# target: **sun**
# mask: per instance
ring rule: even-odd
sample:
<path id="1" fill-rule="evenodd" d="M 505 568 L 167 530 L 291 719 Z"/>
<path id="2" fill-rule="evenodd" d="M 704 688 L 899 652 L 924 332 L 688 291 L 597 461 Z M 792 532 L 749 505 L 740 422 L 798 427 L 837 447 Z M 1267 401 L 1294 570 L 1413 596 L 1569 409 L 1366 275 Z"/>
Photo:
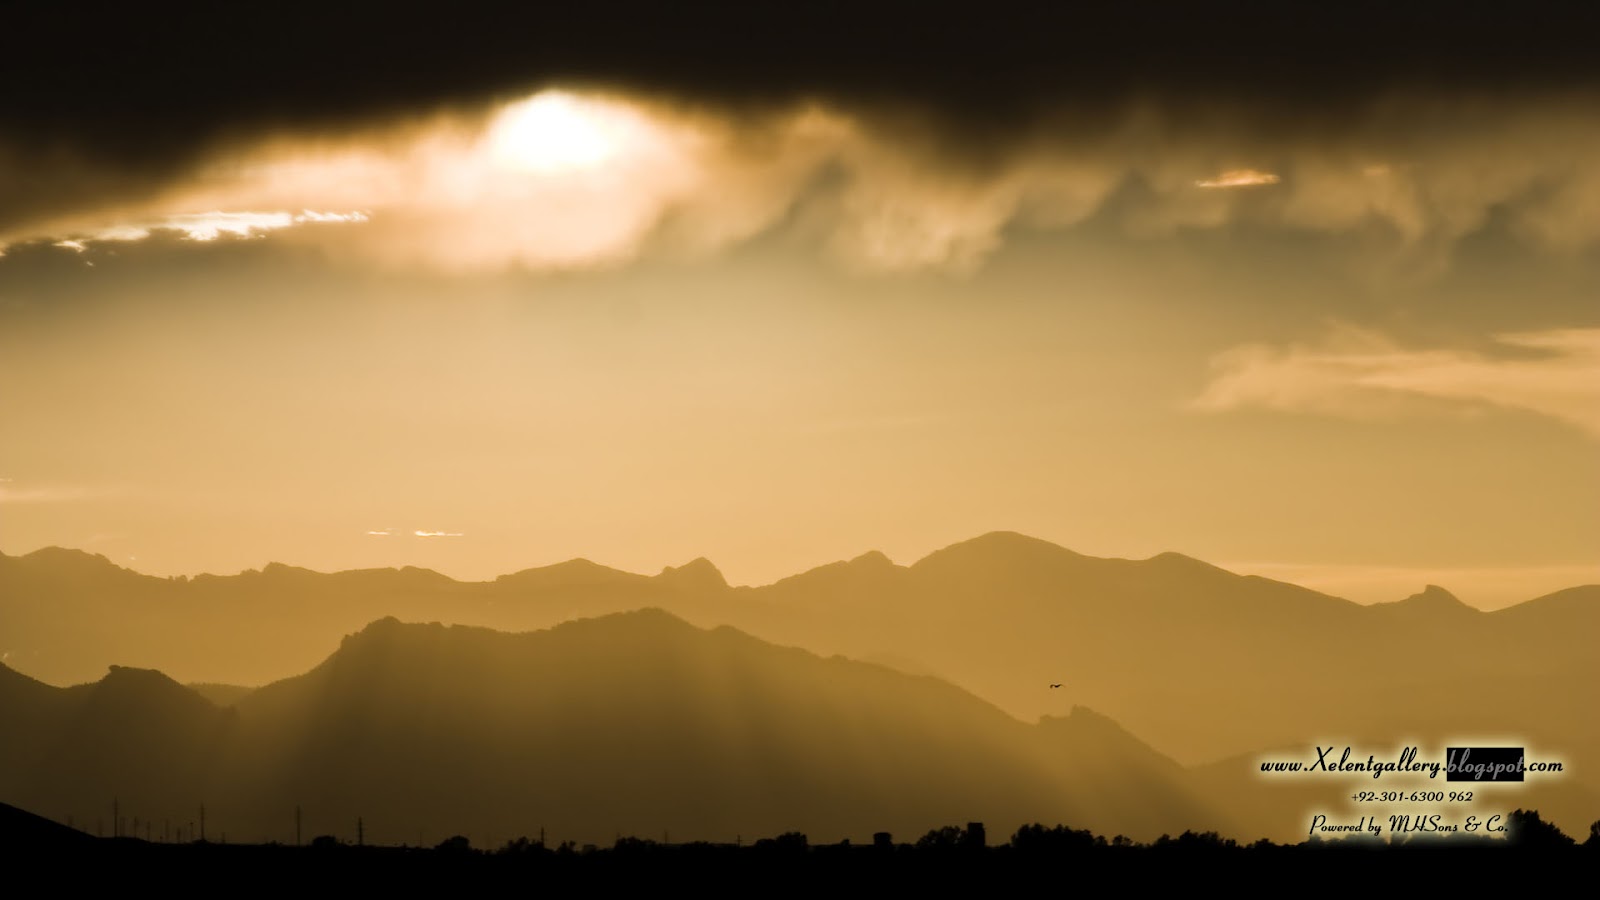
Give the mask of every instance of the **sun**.
<path id="1" fill-rule="evenodd" d="M 630 143 L 638 138 L 642 123 L 638 114 L 623 105 L 584 97 L 563 91 L 550 90 L 508 106 L 493 120 L 488 137 L 490 152 L 498 165 L 515 170 L 547 175 L 596 169 L 604 166 L 626 151 Z"/>

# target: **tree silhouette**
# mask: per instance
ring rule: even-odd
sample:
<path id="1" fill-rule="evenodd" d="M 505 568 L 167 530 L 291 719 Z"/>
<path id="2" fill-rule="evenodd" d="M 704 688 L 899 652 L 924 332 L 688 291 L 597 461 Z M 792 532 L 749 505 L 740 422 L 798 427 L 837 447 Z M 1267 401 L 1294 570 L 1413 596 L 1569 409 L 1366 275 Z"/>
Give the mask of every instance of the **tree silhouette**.
<path id="1" fill-rule="evenodd" d="M 969 822 L 965 829 L 955 826 L 946 826 L 931 830 L 918 840 L 915 846 L 920 850 L 939 852 L 958 850 L 982 850 L 987 847 L 986 834 L 983 824 L 979 822 Z"/>
<path id="2" fill-rule="evenodd" d="M 773 851 L 797 854 L 804 854 L 809 846 L 808 836 L 800 832 L 787 832 L 773 838 L 759 840 L 754 844 L 757 850 Z"/>
<path id="3" fill-rule="evenodd" d="M 1022 826 L 1012 837 L 1011 845 L 1021 853 L 1046 853 L 1050 854 L 1087 852 L 1107 845 L 1104 838 L 1097 838 L 1090 830 L 1073 830 L 1060 825 L 1048 829 L 1040 823 Z"/>
<path id="4" fill-rule="evenodd" d="M 920 850 L 931 850 L 935 851 L 950 850 L 960 845 L 962 841 L 962 830 L 956 826 L 945 826 L 931 830 L 918 839 L 915 846 Z"/>
<path id="5" fill-rule="evenodd" d="M 1506 820 L 1507 838 L 1522 847 L 1534 849 L 1564 848 L 1572 845 L 1576 842 L 1564 833 L 1555 825 L 1544 821 L 1536 810 L 1527 810 L 1517 809 L 1508 815 Z"/>

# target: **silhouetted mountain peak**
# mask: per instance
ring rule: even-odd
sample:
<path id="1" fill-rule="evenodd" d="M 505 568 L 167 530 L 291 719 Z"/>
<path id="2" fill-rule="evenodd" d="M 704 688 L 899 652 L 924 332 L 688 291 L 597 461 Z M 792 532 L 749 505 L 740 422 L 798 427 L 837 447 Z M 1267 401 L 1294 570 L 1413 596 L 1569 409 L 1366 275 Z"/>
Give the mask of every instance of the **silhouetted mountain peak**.
<path id="1" fill-rule="evenodd" d="M 394 617 L 387 617 L 373 621 L 358 632 L 345 637 L 338 651 L 329 659 L 374 658 L 396 652 L 413 653 L 426 646 L 446 652 L 453 646 L 467 653 L 480 641 L 522 640 L 538 635 L 612 632 L 618 636 L 644 634 L 663 635 L 701 631 L 692 625 L 661 608 L 647 607 L 630 611 L 568 621 L 534 632 L 504 632 L 476 626 L 430 622 L 404 622 Z"/>
<path id="2" fill-rule="evenodd" d="M 442 586 L 454 584 L 455 580 L 449 576 L 432 569 L 407 565 L 396 570 L 383 570 L 387 572 L 394 571 L 396 576 L 404 583 L 428 586 Z"/>
<path id="3" fill-rule="evenodd" d="M 983 570 L 997 567 L 1012 568 L 1043 564 L 1056 564 L 1084 559 L 1081 555 L 1046 541 L 1009 531 L 996 531 L 938 550 L 915 563 L 911 568 L 924 570 L 948 568 L 958 570 Z"/>
<path id="4" fill-rule="evenodd" d="M 369 623 L 358 631 L 344 636 L 340 644 L 341 651 L 347 648 L 365 645 L 380 645 L 388 642 L 403 631 L 408 626 L 393 616 L 388 616 Z"/>
<path id="5" fill-rule="evenodd" d="M 1430 584 L 1425 586 L 1424 590 L 1397 602 L 1378 605 L 1392 608 L 1434 614 L 1450 614 L 1463 611 L 1476 612 L 1478 611 L 1464 603 L 1447 590 L 1439 586 Z"/>
<path id="6" fill-rule="evenodd" d="M 45 563 L 59 562 L 68 563 L 93 563 L 109 566 L 113 565 L 107 557 L 82 550 L 53 546 L 48 546 L 23 555 L 18 558 Z"/>
<path id="7" fill-rule="evenodd" d="M 356 633 L 346 637 L 346 641 L 356 638 L 370 637 L 379 638 L 395 633 L 405 628 L 406 624 L 394 616 L 387 616 L 371 622 Z"/>
<path id="8" fill-rule="evenodd" d="M 354 702 L 365 703 L 361 698 L 384 697 L 394 700 L 409 691 L 424 690 L 431 696 L 451 685 L 459 687 L 493 669 L 522 673 L 556 664 L 551 661 L 562 657 L 574 664 L 612 655 L 629 660 L 704 639 L 710 634 L 657 607 L 631 611 L 571 620 L 540 630 L 507 632 L 470 625 L 406 622 L 390 617 L 380 619 L 345 637 L 336 651 L 305 675 L 262 687 L 239 700 L 235 708 L 262 702 L 273 704 L 286 687 L 291 692 L 331 685 Z"/>
<path id="9" fill-rule="evenodd" d="M 349 671 L 379 671 L 372 668 L 390 665 L 396 659 L 410 656 L 415 664 L 420 664 L 434 648 L 447 641 L 446 634 L 465 635 L 489 630 L 481 628 L 461 625 L 445 625 L 439 622 L 405 622 L 392 615 L 372 621 L 355 633 L 345 635 L 335 652 L 324 660 L 313 672 L 334 668 Z"/>
<path id="10" fill-rule="evenodd" d="M 0 564 L 17 564 L 22 570 L 40 573 L 49 573 L 49 577 L 101 577 L 124 573 L 131 576 L 142 577 L 117 565 L 105 556 L 82 550 L 51 546 L 42 548 L 20 556 L 10 557 L 0 553 Z"/>
<path id="11" fill-rule="evenodd" d="M 381 583 L 386 586 L 396 586 L 408 588 L 444 588 L 456 583 L 453 579 L 432 569 L 408 565 L 406 566 L 342 570 L 323 577 L 335 578 L 344 583 L 354 582 Z M 302 570 L 315 574 L 314 570 Z"/>
<path id="12" fill-rule="evenodd" d="M 866 569 L 878 569 L 891 568 L 896 565 L 883 552 L 876 550 L 871 550 L 848 561 L 849 566 Z"/>
<path id="13" fill-rule="evenodd" d="M 111 690 L 145 690 L 149 689 L 164 690 L 175 687 L 181 690 L 187 690 L 177 682 L 158 670 L 114 665 L 110 665 L 107 673 L 98 684 L 99 688 Z"/>
<path id="14" fill-rule="evenodd" d="M 679 567 L 667 567 L 656 577 L 671 584 L 689 589 L 725 589 L 729 586 L 720 571 L 707 558 L 699 557 Z"/>
<path id="15" fill-rule="evenodd" d="M 723 629 L 708 630 L 699 628 L 668 611 L 658 607 L 644 607 L 638 609 L 567 621 L 535 634 L 568 635 L 583 633 L 609 633 L 620 638 L 630 635 L 658 639 L 683 635 L 703 636 Z"/>
<path id="16" fill-rule="evenodd" d="M 1097 730 L 1128 734 L 1115 720 L 1088 707 L 1074 704 L 1066 716 L 1044 716 L 1039 719 L 1040 725 L 1044 729 L 1071 728 L 1078 730 Z"/>
<path id="17" fill-rule="evenodd" d="M 90 703 L 99 708 L 114 708 L 136 715 L 178 715 L 217 712 L 218 708 L 208 700 L 158 670 L 112 665 L 102 680 L 86 687 Z"/>
<path id="18" fill-rule="evenodd" d="M 1172 551 L 1166 551 L 1148 558 L 1145 562 L 1177 570 L 1185 570 L 1215 574 L 1218 573 L 1230 575 L 1235 574 L 1202 560 Z"/>
<path id="19" fill-rule="evenodd" d="M 550 587 L 562 587 L 612 584 L 642 581 L 647 577 L 615 569 L 581 558 L 576 558 L 551 565 L 526 569 L 496 578 L 496 582 L 527 586 Z"/>
<path id="20" fill-rule="evenodd" d="M 838 561 L 816 567 L 796 575 L 789 576 L 774 583 L 773 587 L 788 590 L 821 590 L 830 592 L 830 596 L 838 596 L 839 587 L 847 584 L 856 586 L 881 584 L 884 576 L 891 576 L 905 571 L 903 567 L 897 566 L 882 551 L 872 550 L 846 561 Z"/>
<path id="21" fill-rule="evenodd" d="M 1080 705 L 1074 705 L 1067 716 L 1044 716 L 1039 721 L 1040 733 L 1047 738 L 1059 741 L 1080 753 L 1092 749 L 1105 763 L 1115 759 L 1136 760 L 1145 765 L 1176 772 L 1182 768 L 1178 763 L 1151 747 L 1112 718 Z"/>

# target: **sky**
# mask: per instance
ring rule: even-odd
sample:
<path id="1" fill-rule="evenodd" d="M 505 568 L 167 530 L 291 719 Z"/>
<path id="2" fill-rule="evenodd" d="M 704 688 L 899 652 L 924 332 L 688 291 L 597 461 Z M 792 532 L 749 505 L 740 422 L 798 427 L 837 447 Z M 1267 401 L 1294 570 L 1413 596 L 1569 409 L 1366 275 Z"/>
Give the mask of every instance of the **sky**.
<path id="1" fill-rule="evenodd" d="M 75 546 L 151 574 L 241 571 L 274 560 L 323 570 L 415 564 L 473 580 L 578 556 L 640 572 L 707 556 L 735 583 L 760 583 L 877 548 L 902 563 L 991 529 L 1017 530 L 1096 556 L 1141 557 L 1169 550 L 1367 602 L 1398 599 L 1434 582 L 1487 609 L 1600 578 L 1600 77 L 1575 21 L 1552 6 L 1352 5 L 1309 22 L 1268 4 L 1226 3 L 1178 16 L 1147 5 L 1044 13 L 819 3 L 785 20 L 731 6 L 496 14 L 470 3 L 429 14 L 288 4 L 254 29 L 220 30 L 186 3 L 152 10 L 17 8 L 0 57 L 0 551 Z"/>

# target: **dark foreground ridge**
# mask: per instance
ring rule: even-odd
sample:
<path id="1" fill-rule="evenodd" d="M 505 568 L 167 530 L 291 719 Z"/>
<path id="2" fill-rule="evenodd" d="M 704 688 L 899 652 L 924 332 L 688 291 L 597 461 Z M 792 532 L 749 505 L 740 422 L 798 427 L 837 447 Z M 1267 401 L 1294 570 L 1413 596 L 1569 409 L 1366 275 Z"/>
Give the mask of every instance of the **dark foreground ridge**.
<path id="1" fill-rule="evenodd" d="M 621 836 L 609 847 L 564 843 L 554 848 L 522 837 L 491 851 L 472 847 L 465 837 L 452 837 L 432 847 L 358 845 L 319 835 L 304 846 L 207 842 L 165 843 L 126 838 L 95 838 L 0 803 L 1 837 L 22 869 L 34 865 L 81 882 L 101 875 L 134 885 L 144 878 L 205 877 L 262 883 L 394 885 L 436 882 L 459 887 L 486 884 L 617 886 L 622 884 L 678 882 L 704 889 L 783 891 L 802 887 L 852 893 L 925 886 L 1024 884 L 1043 877 L 1114 877 L 1130 888 L 1192 885 L 1195 877 L 1285 878 L 1314 887 L 1322 877 L 1345 879 L 1412 873 L 1447 883 L 1519 882 L 1557 872 L 1591 872 L 1600 860 L 1600 821 L 1584 843 L 1576 842 L 1530 810 L 1511 813 L 1507 838 L 1418 838 L 1392 843 L 1355 840 L 1240 844 L 1211 833 L 1189 833 L 1142 843 L 1059 826 L 1027 825 L 1002 844 L 990 844 L 981 822 L 936 829 L 909 843 L 880 832 L 870 844 L 812 844 L 799 832 L 739 844 L 671 843 Z"/>

